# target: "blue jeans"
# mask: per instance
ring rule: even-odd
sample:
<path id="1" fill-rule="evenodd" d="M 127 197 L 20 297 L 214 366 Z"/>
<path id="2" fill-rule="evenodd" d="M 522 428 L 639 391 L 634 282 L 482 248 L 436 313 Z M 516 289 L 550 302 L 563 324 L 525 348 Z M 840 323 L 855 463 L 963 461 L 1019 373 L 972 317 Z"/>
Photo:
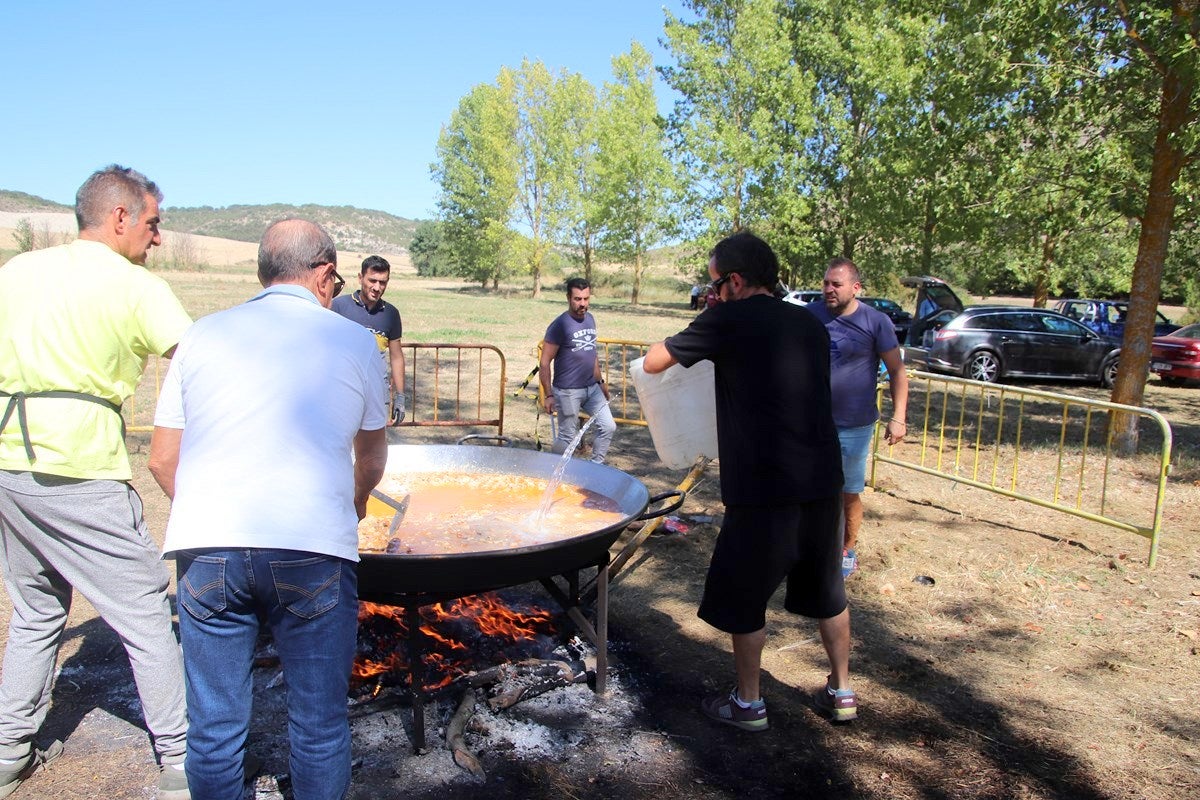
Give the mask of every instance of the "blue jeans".
<path id="1" fill-rule="evenodd" d="M 248 549 L 207 549 L 177 553 L 178 596 L 181 641 L 183 646 L 189 727 L 185 768 L 193 800 L 241 800 L 243 793 L 243 760 L 252 709 L 252 659 L 260 623 L 265 623 L 273 636 L 286 681 L 290 744 L 290 771 L 296 800 L 336 800 L 345 796 L 349 787 L 351 758 L 347 703 L 349 679 L 355 649 L 357 621 L 357 578 L 354 564 L 331 556 L 288 550 Z"/>

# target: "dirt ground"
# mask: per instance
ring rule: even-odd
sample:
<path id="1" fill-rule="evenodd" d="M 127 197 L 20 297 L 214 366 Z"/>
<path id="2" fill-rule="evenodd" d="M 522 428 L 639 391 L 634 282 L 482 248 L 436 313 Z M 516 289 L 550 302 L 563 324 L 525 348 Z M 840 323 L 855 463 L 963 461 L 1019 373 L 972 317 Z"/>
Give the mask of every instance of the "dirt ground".
<path id="1" fill-rule="evenodd" d="M 487 772 L 480 780 L 456 765 L 445 747 L 444 728 L 458 697 L 447 694 L 427 705 L 428 752 L 414 756 L 408 706 L 355 709 L 353 798 L 700 798 L 787 797 L 936 798 L 1183 798 L 1200 796 L 1200 520 L 1200 388 L 1166 389 L 1152 383 L 1146 401 L 1166 413 L 1174 428 L 1177 467 L 1170 483 L 1158 566 L 1147 569 L 1147 543 L 1137 536 L 900 468 L 881 466 L 876 491 L 867 490 L 860 572 L 848 581 L 854 631 L 853 678 L 861 702 L 858 722 L 834 727 L 815 713 L 810 696 L 825 680 L 825 658 L 812 622 L 785 614 L 778 597 L 769 614 L 763 685 L 772 729 L 755 735 L 710 723 L 698 712 L 699 697 L 732 684 L 729 640 L 694 617 L 721 510 L 717 465 L 711 465 L 678 514 L 689 530 L 652 535 L 612 587 L 610 610 L 611 687 L 601 698 L 581 684 L 559 689 L 503 712 L 479 711 L 465 738 Z M 17 798 L 152 798 L 155 769 L 123 648 L 86 601 L 76 598 L 43 736 L 66 740 L 66 754 L 21 789 Z M 284 696 L 276 665 L 258 667 L 251 750 L 265 762 L 262 776 L 247 797 L 287 798 Z M 622 427 L 609 463 L 645 481 L 652 493 L 674 487 L 686 474 L 661 468 L 646 429 Z M 153 534 L 161 538 L 169 507 L 145 469 L 147 435 L 130 434 L 136 477 Z M 532 447 L 530 402 L 512 402 L 508 412 L 517 447 Z M 453 441 L 458 432 L 427 434 L 403 428 L 395 441 Z M 555 605 L 539 586 L 519 587 L 531 603 Z M 0 595 L 0 631 L 12 607 Z"/>

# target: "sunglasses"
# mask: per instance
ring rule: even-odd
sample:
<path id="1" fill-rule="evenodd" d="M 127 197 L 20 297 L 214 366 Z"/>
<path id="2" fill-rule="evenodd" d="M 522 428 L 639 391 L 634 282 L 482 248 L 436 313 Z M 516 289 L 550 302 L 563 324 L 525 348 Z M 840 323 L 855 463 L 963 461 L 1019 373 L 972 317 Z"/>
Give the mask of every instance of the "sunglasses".
<path id="1" fill-rule="evenodd" d="M 727 283 L 736 272 L 732 271 L 713 281 L 711 285 L 714 292 L 719 295 L 722 287 L 726 283 Z"/>
<path id="2" fill-rule="evenodd" d="M 341 292 L 345 285 L 345 281 L 337 271 L 335 267 L 332 273 L 334 282 L 332 296 L 337 297 Z M 330 262 L 322 262 L 320 263 L 314 263 L 310 265 L 310 269 L 315 269 L 321 267 Z"/>

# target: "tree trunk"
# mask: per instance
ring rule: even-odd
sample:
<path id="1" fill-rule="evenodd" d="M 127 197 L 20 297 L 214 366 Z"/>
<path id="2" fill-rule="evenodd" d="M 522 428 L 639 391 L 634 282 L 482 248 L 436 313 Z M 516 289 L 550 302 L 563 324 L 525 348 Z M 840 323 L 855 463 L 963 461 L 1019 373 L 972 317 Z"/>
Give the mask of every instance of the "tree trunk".
<path id="1" fill-rule="evenodd" d="M 1047 304 L 1049 291 L 1049 276 L 1051 272 L 1051 267 L 1054 261 L 1056 245 L 1054 238 L 1047 234 L 1042 237 L 1042 257 L 1035 276 L 1034 288 L 1033 307 L 1038 308 L 1045 308 Z"/>
<path id="2" fill-rule="evenodd" d="M 934 236 L 937 223 L 934 208 L 932 190 L 927 190 L 925 195 L 924 214 L 922 229 L 921 262 L 920 275 L 933 275 L 932 260 L 933 256 Z"/>
<path id="3" fill-rule="evenodd" d="M 637 306 L 639 303 L 640 285 L 643 267 L 643 260 L 642 253 L 638 252 L 635 256 L 634 271 L 631 296 L 631 305 Z"/>
<path id="4" fill-rule="evenodd" d="M 1142 405 L 1158 301 L 1160 297 L 1163 266 L 1169 243 L 1177 197 L 1173 189 L 1186 157 L 1177 143 L 1186 123 L 1194 89 L 1193 84 L 1174 70 L 1164 74 L 1149 188 L 1132 279 L 1130 302 L 1117 378 L 1111 396 L 1113 402 L 1136 406 Z M 1113 417 L 1113 443 L 1116 453 L 1132 456 L 1137 446 L 1137 417 L 1127 413 L 1115 413 Z"/>

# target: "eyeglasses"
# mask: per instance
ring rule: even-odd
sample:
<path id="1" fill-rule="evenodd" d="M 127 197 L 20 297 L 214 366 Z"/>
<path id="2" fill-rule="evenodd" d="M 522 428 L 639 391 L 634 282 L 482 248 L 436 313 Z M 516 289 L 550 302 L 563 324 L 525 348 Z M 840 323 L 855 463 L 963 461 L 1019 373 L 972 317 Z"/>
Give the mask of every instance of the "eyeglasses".
<path id="1" fill-rule="evenodd" d="M 719 296 L 722 286 L 730 280 L 733 275 L 738 273 L 732 271 L 725 274 L 713 281 L 711 285 L 714 292 Z"/>
<path id="2" fill-rule="evenodd" d="M 340 276 L 335 267 L 332 273 L 332 275 L 334 282 L 332 296 L 337 297 L 345 286 L 345 280 Z M 320 262 L 316 263 L 310 264 L 310 269 L 314 269 L 333 263 L 331 262 Z"/>

